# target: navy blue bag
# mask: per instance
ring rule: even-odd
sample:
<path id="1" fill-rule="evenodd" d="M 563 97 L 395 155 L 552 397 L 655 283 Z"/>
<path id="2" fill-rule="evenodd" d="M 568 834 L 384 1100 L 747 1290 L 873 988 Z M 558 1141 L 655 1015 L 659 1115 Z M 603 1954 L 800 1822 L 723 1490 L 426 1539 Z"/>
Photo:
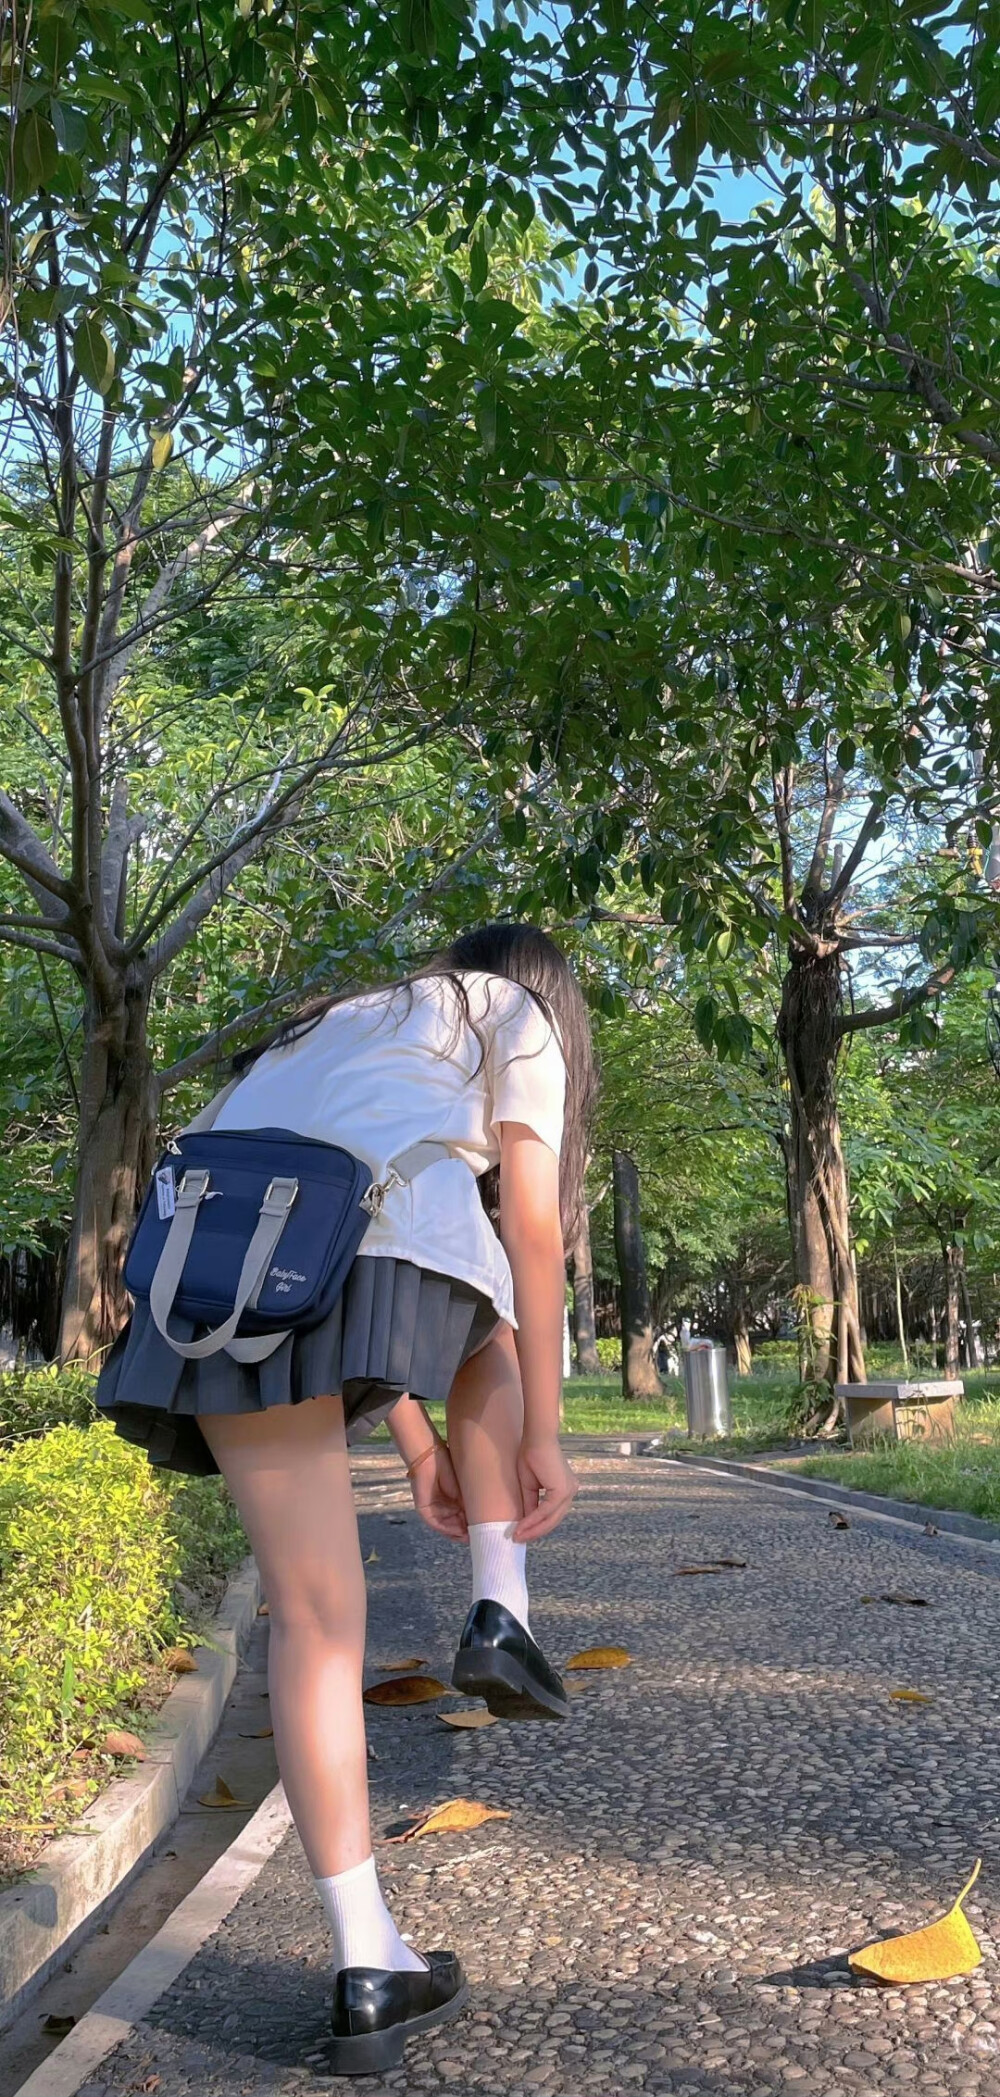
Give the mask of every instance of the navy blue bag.
<path id="1" fill-rule="evenodd" d="M 430 1141 L 417 1144 L 391 1163 L 382 1182 L 374 1181 L 370 1167 L 343 1148 L 282 1129 L 220 1130 L 207 1126 L 232 1088 L 228 1088 L 166 1151 L 155 1169 L 140 1212 L 125 1266 L 125 1284 L 135 1299 L 148 1301 L 154 1324 L 176 1353 L 199 1360 L 225 1349 L 239 1361 L 258 1362 L 277 1349 L 289 1332 L 309 1330 L 325 1318 L 337 1302 L 362 1239 L 390 1189 L 448 1154 L 446 1146 Z M 200 1339 L 184 1341 L 171 1335 L 168 1322 L 174 1313 L 211 1329 Z"/>

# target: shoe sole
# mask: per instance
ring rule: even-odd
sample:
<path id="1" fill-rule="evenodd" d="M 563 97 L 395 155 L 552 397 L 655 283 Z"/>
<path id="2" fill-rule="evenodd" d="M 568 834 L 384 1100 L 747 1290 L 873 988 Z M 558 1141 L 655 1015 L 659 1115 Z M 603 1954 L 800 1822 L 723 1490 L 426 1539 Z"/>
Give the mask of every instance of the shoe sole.
<path id="1" fill-rule="evenodd" d="M 514 1722 L 537 1721 L 558 1721 L 569 1716 L 569 1700 L 558 1698 L 533 1680 L 527 1669 L 512 1655 L 501 1650 L 468 1649 L 457 1654 L 452 1674 L 452 1685 L 463 1693 L 483 1698 L 492 1716 Z"/>
<path id="2" fill-rule="evenodd" d="M 470 1991 L 468 1982 L 464 1982 L 457 1993 L 435 2009 L 370 2034 L 330 2038 L 327 2043 L 327 2056 L 331 2073 L 338 2076 L 378 2074 L 399 2066 L 409 2040 L 428 2030 L 457 2018 L 467 2005 Z"/>

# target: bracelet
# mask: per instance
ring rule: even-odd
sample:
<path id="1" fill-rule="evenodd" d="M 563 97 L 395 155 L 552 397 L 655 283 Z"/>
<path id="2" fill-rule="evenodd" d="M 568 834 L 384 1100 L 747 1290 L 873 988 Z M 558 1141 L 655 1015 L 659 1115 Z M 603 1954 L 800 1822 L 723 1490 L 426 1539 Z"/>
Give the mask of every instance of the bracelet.
<path id="1" fill-rule="evenodd" d="M 435 1440 L 405 1468 L 405 1475 L 410 1478 L 417 1467 L 436 1453 L 438 1444 Z"/>

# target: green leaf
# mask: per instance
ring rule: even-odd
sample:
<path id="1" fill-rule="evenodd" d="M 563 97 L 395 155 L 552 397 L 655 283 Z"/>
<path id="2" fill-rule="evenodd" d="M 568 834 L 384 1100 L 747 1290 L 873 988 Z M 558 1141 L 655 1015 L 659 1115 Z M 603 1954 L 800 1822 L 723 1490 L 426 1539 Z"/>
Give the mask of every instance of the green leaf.
<path id="1" fill-rule="evenodd" d="M 697 171 L 702 152 L 709 139 L 709 113 L 707 105 L 702 100 L 694 100 L 689 106 L 671 140 L 669 150 L 672 169 L 678 182 L 687 187 L 691 184 Z"/>
<path id="2" fill-rule="evenodd" d="M 474 295 L 482 291 L 487 281 L 489 268 L 488 253 L 483 239 L 478 237 L 471 243 L 469 265 L 469 284 Z"/>
<path id="3" fill-rule="evenodd" d="M 48 116 L 36 107 L 23 112 L 18 117 L 14 133 L 13 151 L 14 169 L 21 188 L 27 190 L 47 186 L 55 176 L 58 167 L 59 149 L 55 129 Z"/>
<path id="4" fill-rule="evenodd" d="M 429 60 L 435 56 L 437 45 L 436 27 L 430 0 L 401 0 L 398 16 L 400 38 L 404 50 Z"/>
<path id="5" fill-rule="evenodd" d="M 298 136 L 304 144 L 308 144 L 315 135 L 318 122 L 318 111 L 316 101 L 307 87 L 300 86 L 293 93 L 290 100 L 289 109 L 291 121 Z"/>
<path id="6" fill-rule="evenodd" d="M 718 154 L 752 164 L 762 156 L 762 141 L 758 129 L 739 108 L 731 104 L 711 106 L 708 118 L 708 140 Z"/>
<path id="7" fill-rule="evenodd" d="M 491 455 L 496 450 L 498 430 L 498 398 L 495 387 L 485 385 L 476 396 L 475 407 L 475 420 L 485 451 Z"/>
<path id="8" fill-rule="evenodd" d="M 92 388 L 103 396 L 110 390 L 115 374 L 115 357 L 112 342 L 96 315 L 87 315 L 79 322 L 74 335 L 74 356 L 80 374 Z"/>

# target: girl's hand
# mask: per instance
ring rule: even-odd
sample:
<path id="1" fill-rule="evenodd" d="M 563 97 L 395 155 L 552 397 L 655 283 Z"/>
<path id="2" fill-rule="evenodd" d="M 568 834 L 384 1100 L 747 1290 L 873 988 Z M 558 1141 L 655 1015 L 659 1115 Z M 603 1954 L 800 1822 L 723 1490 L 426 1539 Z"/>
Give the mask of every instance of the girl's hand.
<path id="1" fill-rule="evenodd" d="M 558 1441 L 554 1439 L 534 1443 L 522 1442 L 517 1459 L 517 1467 L 525 1514 L 512 1531 L 513 1541 L 526 1543 L 535 1542 L 556 1528 L 566 1515 L 579 1489 L 579 1485 Z"/>
<path id="2" fill-rule="evenodd" d="M 436 1437 L 433 1455 L 426 1456 L 412 1471 L 409 1478 L 415 1509 L 422 1520 L 436 1532 L 454 1541 L 468 1542 L 468 1524 L 458 1481 L 446 1442 Z"/>

